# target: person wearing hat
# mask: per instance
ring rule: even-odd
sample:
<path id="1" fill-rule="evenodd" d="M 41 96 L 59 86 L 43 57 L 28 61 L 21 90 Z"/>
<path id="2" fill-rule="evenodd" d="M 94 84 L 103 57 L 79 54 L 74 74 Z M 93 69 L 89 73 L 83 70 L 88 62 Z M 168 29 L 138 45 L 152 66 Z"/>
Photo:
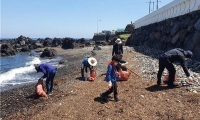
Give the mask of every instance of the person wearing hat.
<path id="1" fill-rule="evenodd" d="M 44 80 L 42 79 L 46 78 L 46 91 L 47 89 L 46 93 L 49 94 L 52 92 L 54 83 L 53 81 L 56 73 L 57 68 L 56 68 L 53 66 L 49 64 L 45 64 L 47 63 L 43 64 L 39 64 L 41 65 L 37 64 L 34 65 L 37 72 L 38 74 L 38 72 L 42 72 L 44 74 L 40 79 Z"/>
<path id="2" fill-rule="evenodd" d="M 120 38 L 116 38 L 118 39 L 116 40 L 114 46 L 113 44 L 112 56 L 116 54 L 121 55 L 123 54 L 123 47 L 122 42 Z"/>
<path id="3" fill-rule="evenodd" d="M 97 60 L 93 57 L 88 57 L 90 58 L 85 58 L 82 62 L 81 69 L 81 73 L 83 80 L 84 78 L 84 68 L 86 73 L 87 75 L 88 70 L 87 71 L 88 67 L 91 71 L 93 68 L 93 67 L 97 65 Z M 87 77 L 88 77 L 89 76 L 87 76 Z"/>
<path id="4" fill-rule="evenodd" d="M 180 48 L 177 48 L 170 50 L 161 55 L 159 59 L 159 70 L 157 74 L 157 85 L 160 86 L 161 84 L 161 77 L 163 72 L 165 68 L 168 70 L 169 74 L 168 87 L 173 88 L 171 87 L 176 87 L 173 82 L 174 82 L 175 75 L 176 71 L 174 65 L 171 63 L 178 62 L 182 65 L 183 70 L 188 78 L 191 79 L 190 74 L 188 71 L 188 69 L 185 62 L 185 59 L 192 58 L 193 54 L 190 50 L 186 51 Z"/>
<path id="5" fill-rule="evenodd" d="M 118 75 L 119 75 L 117 71 L 116 67 L 120 60 L 120 55 L 114 55 L 111 60 L 112 60 L 108 65 L 107 69 L 106 78 L 106 83 L 107 81 L 109 85 L 109 89 L 105 92 L 100 94 L 100 97 L 106 100 L 107 100 L 109 94 L 110 95 L 113 91 L 114 93 L 114 99 L 116 102 L 119 101 L 118 96 L 117 85 Z"/>

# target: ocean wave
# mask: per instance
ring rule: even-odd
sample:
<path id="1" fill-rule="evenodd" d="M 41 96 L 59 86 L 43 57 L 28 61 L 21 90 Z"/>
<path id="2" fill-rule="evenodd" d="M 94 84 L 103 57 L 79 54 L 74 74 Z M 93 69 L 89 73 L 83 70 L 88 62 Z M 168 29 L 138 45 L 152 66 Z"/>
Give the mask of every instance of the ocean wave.
<path id="1" fill-rule="evenodd" d="M 0 85 L 3 81 L 7 81 L 11 80 L 16 77 L 17 74 L 23 74 L 27 73 L 32 72 L 35 70 L 34 65 L 29 66 L 23 67 L 13 69 L 4 73 L 0 75 Z"/>
<path id="2" fill-rule="evenodd" d="M 35 71 L 34 64 L 40 64 L 41 62 L 39 58 L 35 57 L 33 60 L 25 63 L 26 66 L 17 68 L 15 68 L 6 72 L 0 74 L 0 85 L 1 83 L 6 81 L 7 82 L 13 79 L 17 76 L 23 76 L 21 75 L 26 74 L 32 72 L 34 72 Z"/>
<path id="3" fill-rule="evenodd" d="M 35 64 L 40 64 L 41 62 L 41 60 L 37 57 L 35 57 L 32 61 L 28 62 L 25 63 L 26 67 L 27 66 Z"/>

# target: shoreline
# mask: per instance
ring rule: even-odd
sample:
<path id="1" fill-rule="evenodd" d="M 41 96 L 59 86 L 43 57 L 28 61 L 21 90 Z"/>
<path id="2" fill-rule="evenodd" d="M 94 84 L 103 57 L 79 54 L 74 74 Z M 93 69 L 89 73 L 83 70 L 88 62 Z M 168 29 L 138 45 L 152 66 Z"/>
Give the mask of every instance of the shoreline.
<path id="1" fill-rule="evenodd" d="M 92 48 L 86 48 L 69 50 L 64 50 L 60 49 L 59 54 L 64 56 L 65 64 L 64 62 L 65 67 L 60 68 L 56 74 L 54 90 L 51 96 L 47 99 L 34 97 L 34 86 L 26 86 L 1 93 L 1 118 L 6 120 L 13 119 L 74 119 L 91 119 L 95 118 L 100 119 L 148 119 L 167 119 L 167 115 L 166 113 L 172 109 L 176 112 L 171 115 L 171 119 L 180 118 L 189 119 L 196 118 L 200 115 L 198 106 L 200 103 L 199 99 L 200 94 L 196 94 L 186 91 L 185 87 L 182 87 L 174 89 L 166 89 L 165 84 L 159 89 L 155 88 L 156 79 L 140 79 L 132 73 L 128 81 L 118 82 L 119 88 L 119 96 L 120 102 L 116 103 L 112 101 L 112 94 L 109 102 L 104 102 L 99 98 L 99 94 L 107 90 L 107 84 L 104 80 L 107 65 L 111 58 L 111 46 L 104 46 L 100 51 L 95 51 L 98 55 L 94 56 L 98 62 L 98 66 L 95 68 L 98 70 L 97 79 L 92 82 L 80 80 L 80 64 L 85 56 L 89 55 Z M 134 61 L 138 57 L 145 56 L 128 47 L 124 47 L 125 54 L 125 58 L 129 63 L 129 68 L 141 75 L 141 70 L 137 66 L 144 61 Z M 190 116 L 184 116 L 185 110 L 189 110 L 189 112 L 193 114 Z M 181 111 L 178 117 L 175 113 Z M 155 112 L 160 114 L 152 116 Z M 176 102 L 178 99 L 181 103 Z M 67 56 L 71 54 L 71 58 Z M 178 106 L 181 104 L 183 107 Z"/>
<path id="2" fill-rule="evenodd" d="M 57 50 L 59 54 L 57 55 L 62 57 L 62 60 L 64 60 L 64 63 L 60 65 L 64 65 L 63 67 L 59 68 L 58 69 L 54 79 L 54 89 L 61 86 L 66 88 L 68 86 L 62 86 L 62 84 L 66 84 L 69 86 L 75 82 L 82 81 L 78 76 L 81 76 L 79 72 L 80 71 L 79 68 L 81 65 L 82 60 L 87 56 L 90 56 L 93 49 L 93 47 L 87 47 L 80 49 L 64 49 L 57 47 L 50 47 Z M 27 103 L 27 101 L 37 98 L 37 96 L 35 96 L 35 91 L 34 93 L 35 88 L 34 87 L 37 82 L 36 80 L 36 82 L 28 84 L 20 85 L 8 90 L 2 91 L 0 93 L 1 104 L 4 104 L 10 109 L 12 109 L 9 107 L 12 107 L 13 103 L 7 104 L 5 104 L 7 101 L 6 98 L 8 99 L 17 100 L 16 102 L 22 101 L 19 103 L 24 104 L 22 103 Z M 6 113 L 2 112 L 1 115 L 6 116 Z M 18 111 L 18 109 L 19 108 L 15 107 L 14 111 Z M 75 77 L 76 81 L 69 80 L 72 79 L 70 78 L 74 79 L 74 78 Z M 74 76 L 72 75 L 73 73 L 77 74 Z M 39 101 L 43 99 L 44 98 L 40 98 Z M 4 106 L 1 106 L 1 108 L 4 108 Z M 34 106 L 34 104 L 30 105 L 33 106 Z"/>

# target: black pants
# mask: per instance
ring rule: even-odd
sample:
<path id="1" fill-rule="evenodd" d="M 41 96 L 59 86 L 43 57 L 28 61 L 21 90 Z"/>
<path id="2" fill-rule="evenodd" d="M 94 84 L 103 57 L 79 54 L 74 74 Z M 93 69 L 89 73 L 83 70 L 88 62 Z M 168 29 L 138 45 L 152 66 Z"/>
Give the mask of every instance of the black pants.
<path id="1" fill-rule="evenodd" d="M 166 58 L 164 57 L 160 57 L 159 60 L 159 70 L 157 74 L 157 80 L 158 78 L 157 84 L 160 84 L 161 82 L 161 77 L 163 72 L 165 68 L 169 71 L 169 77 L 168 86 L 174 85 L 173 84 L 174 80 L 176 71 L 173 64 Z"/>
<path id="2" fill-rule="evenodd" d="M 86 73 L 88 72 L 88 67 L 90 71 L 93 67 L 89 67 L 84 65 L 83 63 L 81 67 L 81 74 L 83 79 L 84 77 L 84 68 Z"/>
<path id="3" fill-rule="evenodd" d="M 117 90 L 117 83 L 115 82 L 116 83 L 112 83 L 112 87 L 108 90 L 105 92 L 101 94 L 105 97 L 112 93 L 114 90 L 114 98 L 117 98 L 118 93 Z"/>

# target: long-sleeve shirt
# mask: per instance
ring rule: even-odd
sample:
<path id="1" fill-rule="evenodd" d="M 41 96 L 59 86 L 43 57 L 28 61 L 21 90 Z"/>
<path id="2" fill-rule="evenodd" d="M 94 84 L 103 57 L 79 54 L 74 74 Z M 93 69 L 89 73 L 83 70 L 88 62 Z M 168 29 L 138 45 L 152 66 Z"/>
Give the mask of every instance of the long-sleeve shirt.
<path id="1" fill-rule="evenodd" d="M 173 49 L 165 53 L 164 54 L 163 56 L 167 58 L 169 61 L 169 62 L 174 63 L 175 62 L 179 62 L 180 63 L 182 67 L 184 72 L 185 72 L 186 76 L 188 76 L 189 78 L 190 74 L 188 71 L 188 69 L 185 62 L 184 50 L 179 48 L 174 48 L 176 49 Z"/>
<path id="2" fill-rule="evenodd" d="M 90 64 L 88 62 L 88 58 L 87 58 L 83 60 L 82 64 L 86 67 L 90 67 Z"/>
<path id="3" fill-rule="evenodd" d="M 49 77 L 51 72 L 54 70 L 55 70 L 57 69 L 53 66 L 49 64 L 40 64 L 39 68 L 39 72 L 43 72 L 44 76 L 43 74 L 42 78 L 46 78 L 47 77 L 48 78 Z"/>
<path id="4" fill-rule="evenodd" d="M 117 76 L 115 72 L 116 72 L 116 68 L 111 64 L 109 64 L 107 68 L 106 79 L 107 82 L 111 80 L 112 84 L 113 83 L 117 81 Z"/>
<path id="5" fill-rule="evenodd" d="M 123 54 L 123 48 L 122 44 L 115 44 L 113 45 L 112 56 L 115 54 L 120 54 L 118 55 Z"/>

